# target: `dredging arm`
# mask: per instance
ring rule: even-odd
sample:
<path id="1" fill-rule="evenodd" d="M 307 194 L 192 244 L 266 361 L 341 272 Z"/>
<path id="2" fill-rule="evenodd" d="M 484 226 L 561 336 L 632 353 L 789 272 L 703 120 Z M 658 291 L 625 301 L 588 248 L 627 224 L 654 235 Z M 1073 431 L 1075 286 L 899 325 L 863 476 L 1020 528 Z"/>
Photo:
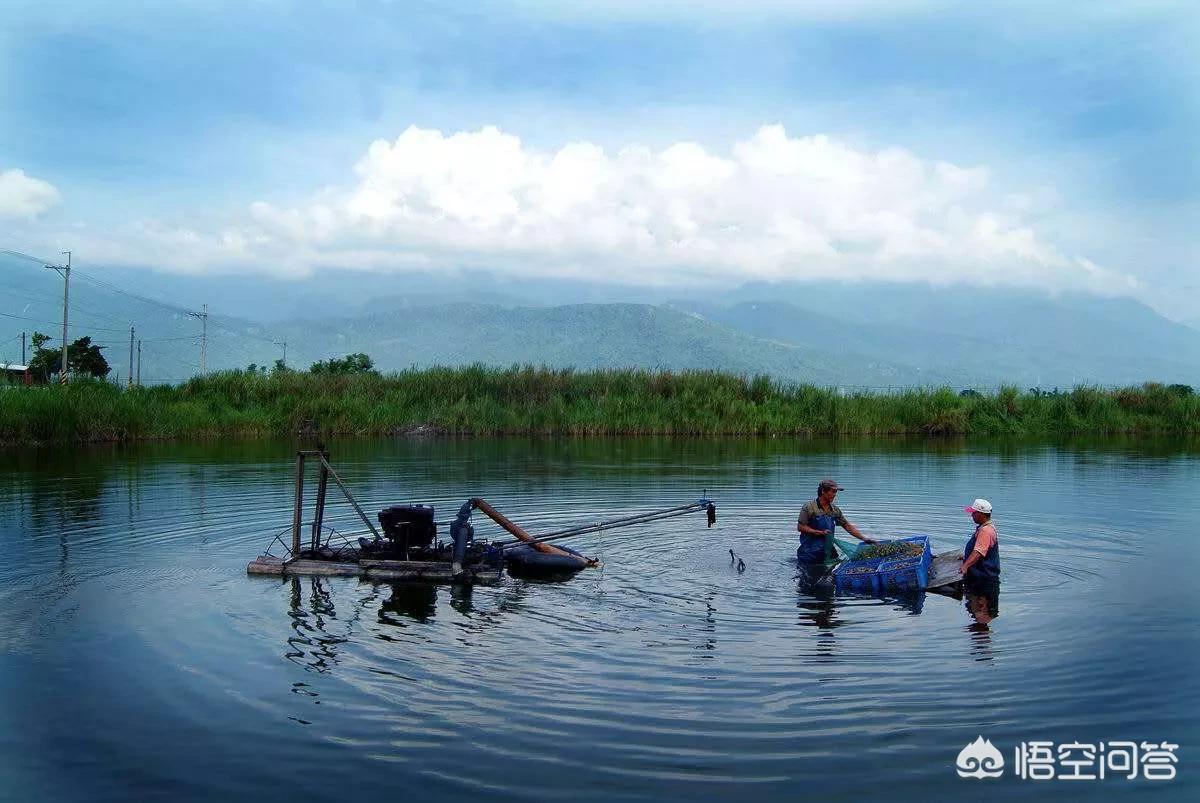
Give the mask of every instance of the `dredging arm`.
<path id="1" fill-rule="evenodd" d="M 450 532 L 454 544 L 452 570 L 456 574 L 462 571 L 462 565 L 468 543 L 474 536 L 469 520 L 473 509 L 478 509 L 518 540 L 501 546 L 514 546 L 520 543 L 528 544 L 537 551 L 549 554 L 572 555 L 546 542 L 577 535 L 662 520 L 702 510 L 706 511 L 709 528 L 716 522 L 716 507 L 714 502 L 705 496 L 694 502 L 673 508 L 651 511 L 564 529 L 539 537 L 534 536 L 499 512 L 496 508 L 482 498 L 471 498 L 464 503 L 450 526 Z M 585 558 L 589 567 L 600 565 L 597 558 Z"/>

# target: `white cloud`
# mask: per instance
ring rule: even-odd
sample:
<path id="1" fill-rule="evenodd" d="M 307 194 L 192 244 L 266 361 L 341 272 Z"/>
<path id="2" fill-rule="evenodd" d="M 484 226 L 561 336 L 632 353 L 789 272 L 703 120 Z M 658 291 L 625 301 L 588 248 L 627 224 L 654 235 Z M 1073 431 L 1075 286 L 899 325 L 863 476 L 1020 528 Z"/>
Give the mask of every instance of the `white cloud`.
<path id="1" fill-rule="evenodd" d="M 0 218 L 32 219 L 40 215 L 57 204 L 61 198 L 58 190 L 48 182 L 28 176 L 21 169 L 10 169 L 0 172 Z"/>
<path id="2" fill-rule="evenodd" d="M 215 233 L 143 225 L 140 250 L 185 271 L 240 265 L 273 272 L 305 273 L 324 267 L 376 268 L 381 270 L 487 268 L 516 275 L 572 277 L 646 284 L 798 279 L 821 277 L 1024 285 L 1128 293 L 1132 280 L 1078 256 L 1065 254 L 1037 233 L 1036 205 L 1015 203 L 1014 194 L 993 189 L 990 170 L 922 159 L 904 149 L 862 150 L 826 136 L 790 137 L 780 125 L 767 125 L 720 155 L 688 141 L 657 150 L 634 144 L 612 152 L 587 142 L 570 143 L 552 152 L 527 147 L 517 137 L 493 127 L 450 134 L 411 126 L 394 141 L 375 141 L 355 167 L 355 180 L 347 187 L 325 189 L 301 206 L 253 203 L 246 220 Z"/>

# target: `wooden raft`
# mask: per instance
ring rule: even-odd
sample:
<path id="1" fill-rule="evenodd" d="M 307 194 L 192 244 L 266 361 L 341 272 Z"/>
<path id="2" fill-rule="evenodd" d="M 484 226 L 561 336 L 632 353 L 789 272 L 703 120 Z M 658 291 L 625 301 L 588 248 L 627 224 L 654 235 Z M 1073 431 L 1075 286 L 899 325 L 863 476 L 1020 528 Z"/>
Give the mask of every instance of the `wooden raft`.
<path id="1" fill-rule="evenodd" d="M 936 555 L 933 557 L 929 573 L 929 577 L 926 589 L 932 589 L 951 586 L 962 581 L 962 575 L 959 568 L 961 563 L 962 553 L 955 551 L 948 551 Z"/>
<path id="2" fill-rule="evenodd" d="M 358 576 L 376 580 L 405 580 L 425 582 L 447 582 L 458 581 L 480 583 L 499 582 L 502 572 L 501 566 L 465 566 L 462 575 L 454 575 L 450 562 L 398 561 L 366 559 L 354 562 L 338 562 L 304 559 L 285 561 L 272 555 L 262 555 L 247 565 L 248 574 L 283 576 L 300 575 L 342 576 Z"/>

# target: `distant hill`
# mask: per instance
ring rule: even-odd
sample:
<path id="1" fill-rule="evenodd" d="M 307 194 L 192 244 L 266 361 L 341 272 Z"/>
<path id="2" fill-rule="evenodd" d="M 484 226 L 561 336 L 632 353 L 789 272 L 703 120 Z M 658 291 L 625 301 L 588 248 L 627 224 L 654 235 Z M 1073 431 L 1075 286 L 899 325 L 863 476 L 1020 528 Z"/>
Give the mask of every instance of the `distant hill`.
<path id="1" fill-rule="evenodd" d="M 203 298 L 211 301 L 207 358 L 209 370 L 273 364 L 287 343 L 288 364 L 304 369 L 317 360 L 359 351 L 369 353 L 381 369 L 478 362 L 506 366 L 516 363 L 581 367 L 710 368 L 824 385 L 884 387 L 912 385 L 1066 387 L 1076 384 L 1133 384 L 1151 380 L 1200 386 L 1200 331 L 1165 319 L 1137 301 L 1079 296 L 1052 297 L 1028 291 L 907 284 L 804 283 L 750 284 L 725 292 L 696 290 L 662 305 L 620 302 L 632 289 L 596 285 L 485 281 L 354 275 L 326 294 L 317 291 L 327 285 L 246 278 L 238 283 L 184 276 L 175 284 L 161 274 L 143 282 L 104 273 L 123 293 L 81 277 L 71 283 L 71 339 L 86 335 L 103 344 L 110 363 L 122 380 L 129 374 L 128 326 L 143 340 L 143 382 L 180 382 L 199 371 L 201 321 L 187 314 Z M 59 335 L 62 282 L 53 271 L 0 258 L 0 361 L 20 361 L 20 332 Z M 268 323 L 221 314 L 240 291 L 245 295 L 232 306 Z M 597 303 L 563 304 L 554 300 L 568 291 Z M 650 296 L 666 302 L 663 289 Z"/>
<path id="2" fill-rule="evenodd" d="M 1015 383 L 1025 386 L 1068 387 L 1074 384 L 1127 384 L 1153 380 L 1200 385 L 1200 332 L 1168 320 L 1137 301 L 1080 296 L 1049 297 L 1009 290 L 970 288 L 936 288 L 918 285 L 841 285 L 776 285 L 743 287 L 719 304 L 682 301 L 672 305 L 753 335 L 808 348 L 823 347 L 863 354 L 879 360 L 928 367 L 933 366 L 960 379 L 961 384 Z"/>
<path id="3" fill-rule="evenodd" d="M 497 365 L 527 363 L 586 368 L 638 367 L 680 369 L 717 369 L 749 374 L 766 373 L 786 380 L 830 384 L 895 384 L 926 375 L 929 382 L 952 381 L 950 375 L 860 356 L 849 359 L 820 350 L 773 342 L 671 308 L 632 304 L 590 304 L 549 307 L 505 307 L 475 304 L 412 306 L 355 318 L 319 320 L 292 331 L 298 343 L 304 330 L 309 341 L 330 343 L 336 353 L 367 351 L 381 369 L 392 370 L 417 365 L 481 363 Z"/>

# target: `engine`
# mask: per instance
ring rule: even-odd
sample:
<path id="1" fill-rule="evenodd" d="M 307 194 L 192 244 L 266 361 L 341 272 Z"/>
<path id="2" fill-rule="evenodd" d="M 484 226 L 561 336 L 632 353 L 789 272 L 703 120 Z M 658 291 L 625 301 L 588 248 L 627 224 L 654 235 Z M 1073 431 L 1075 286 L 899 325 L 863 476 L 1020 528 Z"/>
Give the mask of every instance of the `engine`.
<path id="1" fill-rule="evenodd" d="M 433 546 L 436 539 L 437 529 L 434 519 L 434 508 L 428 505 L 411 504 L 388 507 L 377 514 L 384 534 L 397 552 L 406 553 L 412 550 L 422 550 Z"/>

